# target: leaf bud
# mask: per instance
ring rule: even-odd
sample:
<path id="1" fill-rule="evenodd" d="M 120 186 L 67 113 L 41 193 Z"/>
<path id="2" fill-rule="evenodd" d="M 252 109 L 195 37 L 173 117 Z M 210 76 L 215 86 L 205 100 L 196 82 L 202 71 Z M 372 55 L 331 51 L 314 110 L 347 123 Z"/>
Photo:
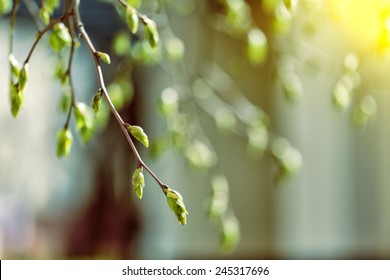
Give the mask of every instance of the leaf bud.
<path id="1" fill-rule="evenodd" d="M 139 24 L 139 20 L 136 9 L 130 6 L 128 6 L 126 10 L 126 22 L 130 30 L 133 34 L 137 32 Z"/>
<path id="2" fill-rule="evenodd" d="M 99 111 L 101 104 L 102 93 L 102 89 L 100 88 L 95 95 L 93 99 L 92 108 L 93 108 L 95 113 L 97 113 Z"/>
<path id="3" fill-rule="evenodd" d="M 149 18 L 145 16 L 143 16 L 142 19 L 145 28 L 144 30 L 146 39 L 151 47 L 154 48 L 159 44 L 159 35 L 157 29 L 156 23 L 152 20 Z"/>
<path id="4" fill-rule="evenodd" d="M 28 80 L 28 63 L 25 63 L 20 71 L 19 76 L 18 87 L 20 91 L 23 91 Z"/>
<path id="5" fill-rule="evenodd" d="M 73 140 L 73 137 L 71 132 L 68 128 L 64 128 L 60 130 L 59 130 L 57 134 L 57 155 L 59 158 L 63 157 L 67 157 L 70 153 L 71 148 Z"/>
<path id="6" fill-rule="evenodd" d="M 16 118 L 23 104 L 24 100 L 24 95 L 22 91 L 18 90 L 18 86 L 16 84 L 12 83 L 11 82 L 10 89 L 10 94 L 11 110 L 12 116 Z"/>
<path id="7" fill-rule="evenodd" d="M 163 189 L 164 193 L 166 194 L 167 202 L 170 208 L 174 213 L 177 219 L 180 224 L 185 225 L 186 223 L 186 216 L 188 213 L 185 207 L 183 199 L 179 192 L 176 191 L 169 188 L 170 187 L 164 186 L 167 187 Z"/>
<path id="8" fill-rule="evenodd" d="M 127 124 L 126 127 L 127 129 L 133 137 L 143 144 L 146 147 L 150 146 L 149 145 L 148 137 L 147 135 L 140 126 L 135 126 Z"/>
<path id="9" fill-rule="evenodd" d="M 110 57 L 107 53 L 97 51 L 96 54 L 102 61 L 108 64 L 112 63 L 111 62 Z"/>
<path id="10" fill-rule="evenodd" d="M 136 194 L 139 199 L 142 199 L 143 193 L 143 188 L 145 187 L 145 183 L 144 176 L 142 172 L 143 170 L 142 166 L 141 166 L 134 171 L 132 178 L 132 183 Z"/>

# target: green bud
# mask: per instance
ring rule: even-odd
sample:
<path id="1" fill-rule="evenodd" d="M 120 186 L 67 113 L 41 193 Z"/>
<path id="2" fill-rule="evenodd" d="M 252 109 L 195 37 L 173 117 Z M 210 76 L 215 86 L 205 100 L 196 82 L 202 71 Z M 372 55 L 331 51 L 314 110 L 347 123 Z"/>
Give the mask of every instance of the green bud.
<path id="1" fill-rule="evenodd" d="M 247 43 L 247 56 L 250 62 L 255 65 L 255 64 L 259 64 L 263 63 L 266 57 L 268 50 L 268 46 L 267 39 L 263 32 L 259 29 L 254 28 L 248 32 L 247 38 L 248 42 Z"/>
<path id="2" fill-rule="evenodd" d="M 42 20 L 46 26 L 47 25 L 50 23 L 50 13 L 43 7 L 41 7 L 39 11 L 39 15 Z"/>
<path id="3" fill-rule="evenodd" d="M 344 110 L 348 108 L 351 102 L 352 93 L 350 89 L 343 83 L 339 83 L 341 82 L 337 83 L 333 91 L 333 101 L 336 107 L 341 110 Z"/>
<path id="4" fill-rule="evenodd" d="M 76 106 L 74 111 L 74 115 L 76 120 L 76 127 L 79 132 L 81 137 L 84 142 L 88 142 L 91 138 L 93 134 L 93 114 L 91 108 L 89 107 L 85 104 L 81 102 L 78 102 Z"/>
<path id="5" fill-rule="evenodd" d="M 20 91 L 23 91 L 28 80 L 28 63 L 25 63 L 20 71 L 19 76 L 18 87 Z"/>
<path id="6" fill-rule="evenodd" d="M 72 38 L 67 27 L 62 23 L 57 23 L 59 24 L 54 25 L 50 35 L 49 38 L 49 43 L 51 47 L 52 47 L 54 51 L 59 52 L 62 48 L 66 46 L 70 46 L 72 42 Z"/>
<path id="7" fill-rule="evenodd" d="M 149 145 L 148 137 L 141 127 L 139 126 L 126 125 L 127 129 L 133 137 L 143 144 L 146 147 L 150 146 Z"/>
<path id="8" fill-rule="evenodd" d="M 139 24 L 139 19 L 137 13 L 137 12 L 133 7 L 129 6 L 128 6 L 126 10 L 126 22 L 130 30 L 133 34 L 137 32 Z"/>
<path id="9" fill-rule="evenodd" d="M 23 104 L 24 100 L 24 95 L 22 91 L 18 90 L 18 86 L 15 84 L 11 83 L 10 88 L 10 93 L 11 111 L 12 115 L 16 118 Z"/>
<path id="10" fill-rule="evenodd" d="M 142 199 L 143 193 L 143 188 L 145 187 L 145 183 L 144 176 L 142 172 L 143 170 L 142 166 L 141 166 L 134 171 L 132 178 L 132 183 L 136 194 L 139 199 Z"/>
<path id="11" fill-rule="evenodd" d="M 159 43 L 159 35 L 157 29 L 156 23 L 152 20 L 145 16 L 143 16 L 142 19 L 145 28 L 144 30 L 146 39 L 152 48 L 155 48 Z"/>
<path id="12" fill-rule="evenodd" d="M 236 218 L 231 216 L 222 220 L 221 235 L 221 239 L 220 243 L 221 249 L 225 250 L 226 251 L 232 251 L 237 245 L 240 240 L 241 236 L 240 231 L 240 226 Z"/>
<path id="13" fill-rule="evenodd" d="M 97 113 L 99 111 L 101 104 L 102 93 L 102 89 L 100 88 L 95 95 L 93 99 L 93 101 L 92 108 L 93 108 L 95 113 Z"/>
<path id="14" fill-rule="evenodd" d="M 13 54 L 10 54 L 8 58 L 9 60 L 11 72 L 14 77 L 19 77 L 20 71 L 20 66 L 18 62 Z"/>
<path id="15" fill-rule="evenodd" d="M 0 0 L 0 14 L 6 14 L 11 11 L 12 7 L 12 1 L 10 0 Z"/>
<path id="16" fill-rule="evenodd" d="M 168 59 L 169 59 L 173 62 L 177 62 L 181 61 L 184 55 L 185 49 L 185 47 L 183 41 L 178 38 L 174 37 L 167 39 L 166 44 L 167 45 L 165 45 L 167 53 Z"/>
<path id="17" fill-rule="evenodd" d="M 96 54 L 102 61 L 108 64 L 112 63 L 111 62 L 110 57 L 107 53 L 97 51 Z"/>
<path id="18" fill-rule="evenodd" d="M 66 112 L 69 110 L 69 107 L 71 103 L 71 92 L 68 90 L 64 92 L 59 102 L 59 107 L 61 111 L 65 113 Z"/>
<path id="19" fill-rule="evenodd" d="M 73 140 L 73 137 L 71 132 L 68 128 L 64 128 L 60 130 L 59 130 L 57 134 L 57 155 L 59 158 L 63 157 L 67 157 L 70 153 L 71 148 Z"/>
<path id="20" fill-rule="evenodd" d="M 224 176 L 220 175 L 214 177 L 212 181 L 212 192 L 209 204 L 207 208 L 208 215 L 209 221 L 218 221 L 225 214 L 228 207 L 229 195 L 229 188 L 227 180 Z"/>
<path id="21" fill-rule="evenodd" d="M 179 192 L 176 191 L 169 188 L 170 187 L 164 186 L 167 188 L 164 188 L 164 193 L 166 194 L 167 202 L 170 208 L 174 213 L 177 219 L 180 224 L 185 225 L 186 223 L 186 216 L 188 213 L 185 207 L 183 199 Z"/>

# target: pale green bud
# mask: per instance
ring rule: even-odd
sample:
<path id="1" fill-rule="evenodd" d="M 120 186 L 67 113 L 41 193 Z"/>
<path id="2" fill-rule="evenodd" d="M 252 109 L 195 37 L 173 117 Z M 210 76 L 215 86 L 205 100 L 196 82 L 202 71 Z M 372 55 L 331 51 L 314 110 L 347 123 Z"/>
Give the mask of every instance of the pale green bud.
<path id="1" fill-rule="evenodd" d="M 20 91 L 23 91 L 28 80 L 28 63 L 25 63 L 20 71 L 19 76 L 18 87 Z"/>
<path id="2" fill-rule="evenodd" d="M 159 35 L 157 29 L 156 23 L 152 20 L 149 18 L 145 16 L 143 16 L 142 19 L 145 29 L 144 28 L 145 36 L 145 37 L 151 47 L 154 48 L 159 44 Z"/>
<path id="3" fill-rule="evenodd" d="M 112 63 L 111 62 L 110 57 L 107 53 L 97 51 L 96 54 L 102 61 L 108 64 Z"/>
<path id="4" fill-rule="evenodd" d="M 248 32 L 247 52 L 247 56 L 249 60 L 252 64 L 258 64 L 263 63 L 265 59 L 268 51 L 268 46 L 267 39 L 263 32 L 259 29 L 254 28 Z"/>
<path id="5" fill-rule="evenodd" d="M 133 137 L 143 144 L 146 147 L 150 146 L 149 145 L 148 137 L 141 127 L 139 126 L 137 126 L 129 125 L 127 123 L 126 127 L 127 129 Z"/>
<path id="6" fill-rule="evenodd" d="M 89 107 L 85 104 L 81 102 L 78 102 L 76 106 L 74 111 L 74 115 L 76 120 L 76 127 L 79 132 L 81 137 L 84 142 L 88 142 L 91 138 L 93 134 L 93 113 L 90 107 Z"/>
<path id="7" fill-rule="evenodd" d="M 72 42 L 72 38 L 68 29 L 63 23 L 59 23 L 55 25 L 54 25 L 50 35 L 49 38 L 49 43 L 51 47 L 52 47 L 54 51 L 59 52 L 62 48 L 66 46 L 70 46 Z"/>
<path id="8" fill-rule="evenodd" d="M 139 24 L 139 18 L 137 14 L 137 12 L 133 7 L 129 6 L 128 7 L 126 10 L 126 22 L 130 30 L 133 34 L 137 32 Z"/>
<path id="9" fill-rule="evenodd" d="M 10 88 L 10 93 L 11 111 L 12 115 L 16 118 L 23 104 L 24 100 L 24 96 L 23 92 L 18 90 L 18 86 L 15 84 L 11 83 Z"/>
<path id="10" fill-rule="evenodd" d="M 179 192 L 176 191 L 169 188 L 169 187 L 165 186 L 164 191 L 165 195 L 166 193 L 167 202 L 170 208 L 174 213 L 177 219 L 180 224 L 185 225 L 186 223 L 186 216 L 188 213 L 185 207 L 183 199 Z"/>
<path id="11" fill-rule="evenodd" d="M 0 14 L 6 14 L 11 11 L 12 7 L 12 1 L 10 0 L 0 0 Z"/>
<path id="12" fill-rule="evenodd" d="M 67 157 L 70 153 L 71 148 L 73 141 L 73 137 L 71 132 L 68 128 L 64 128 L 60 130 L 59 130 L 57 134 L 57 155 L 59 158 L 63 157 Z"/>
<path id="13" fill-rule="evenodd" d="M 14 77 L 19 77 L 20 71 L 20 66 L 18 62 L 13 54 L 10 54 L 8 58 L 9 60 L 11 72 Z"/>
<path id="14" fill-rule="evenodd" d="M 50 23 L 50 14 L 47 10 L 46 8 L 42 7 L 41 7 L 39 11 L 39 15 L 42 20 L 46 26 L 47 25 Z"/>
<path id="15" fill-rule="evenodd" d="M 143 189 L 145 185 L 145 183 L 144 176 L 142 172 L 143 170 L 142 166 L 141 166 L 134 171 L 132 178 L 132 183 L 136 194 L 139 199 L 142 199 L 143 193 Z"/>
<path id="16" fill-rule="evenodd" d="M 221 239 L 220 243 L 221 249 L 225 250 L 226 251 L 231 251 L 236 247 L 239 242 L 241 237 L 240 230 L 240 226 L 236 218 L 232 216 L 225 218 L 222 220 L 221 235 Z"/>

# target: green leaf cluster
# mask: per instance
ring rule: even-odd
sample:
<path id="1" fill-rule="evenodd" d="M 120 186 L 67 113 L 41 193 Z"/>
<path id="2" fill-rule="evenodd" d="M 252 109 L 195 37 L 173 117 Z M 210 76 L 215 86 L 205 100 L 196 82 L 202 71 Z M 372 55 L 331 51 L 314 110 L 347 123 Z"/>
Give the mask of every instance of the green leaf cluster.
<path id="1" fill-rule="evenodd" d="M 61 22 L 54 25 L 49 36 L 49 44 L 55 52 L 59 52 L 60 51 L 66 46 L 70 46 L 72 42 L 72 38 L 70 34 L 69 29 Z"/>
<path id="2" fill-rule="evenodd" d="M 9 64 L 11 73 L 10 86 L 10 92 L 9 97 L 10 95 L 11 111 L 13 117 L 17 117 L 23 105 L 24 101 L 24 90 L 28 80 L 28 63 L 24 63 L 22 67 L 20 68 L 19 64 L 13 54 L 10 54 L 8 58 L 9 60 Z"/>

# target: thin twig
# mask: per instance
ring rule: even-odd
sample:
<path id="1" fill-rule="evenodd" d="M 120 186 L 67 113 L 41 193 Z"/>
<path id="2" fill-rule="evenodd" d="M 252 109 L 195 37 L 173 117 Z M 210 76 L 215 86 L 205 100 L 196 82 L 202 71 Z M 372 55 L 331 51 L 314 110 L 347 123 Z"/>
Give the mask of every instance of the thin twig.
<path id="1" fill-rule="evenodd" d="M 73 10 L 73 13 L 77 27 L 90 52 L 94 62 L 97 74 L 99 84 L 103 94 L 108 104 L 111 111 L 115 117 L 121 128 L 130 146 L 132 151 L 138 162 L 138 166 L 144 167 L 147 171 L 159 185 L 165 195 L 164 189 L 168 188 L 153 172 L 143 161 L 136 148 L 127 129 L 127 124 L 123 120 L 113 104 L 109 96 L 106 88 L 103 74 L 101 68 L 99 58 L 98 58 L 96 49 L 93 44 L 81 20 L 79 12 L 79 0 L 76 0 Z"/>

